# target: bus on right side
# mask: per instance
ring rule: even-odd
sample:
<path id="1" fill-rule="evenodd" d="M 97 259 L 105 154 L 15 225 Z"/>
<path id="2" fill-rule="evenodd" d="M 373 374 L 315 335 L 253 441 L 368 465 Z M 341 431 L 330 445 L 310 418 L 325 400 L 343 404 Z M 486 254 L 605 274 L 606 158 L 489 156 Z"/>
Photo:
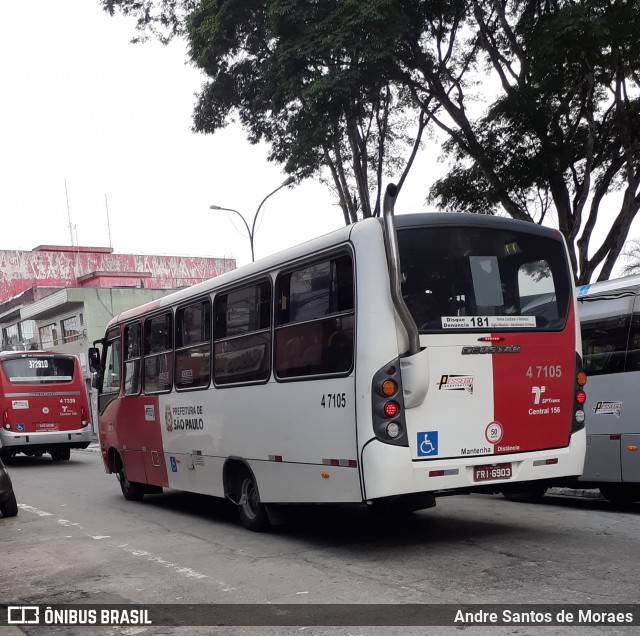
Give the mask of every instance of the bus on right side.
<path id="1" fill-rule="evenodd" d="M 549 487 L 558 486 L 582 489 L 598 489 L 605 498 L 618 505 L 628 505 L 640 501 L 640 274 L 582 286 L 577 289 L 578 313 L 582 337 L 583 367 L 588 379 L 584 408 L 587 443 L 583 474 L 576 480 L 551 480 L 534 484 L 525 484 L 502 492 L 511 501 L 531 502 L 541 499 Z"/>
<path id="2" fill-rule="evenodd" d="M 587 374 L 589 388 L 585 405 L 587 440 L 585 464 L 579 487 L 599 488 L 603 496 L 614 503 L 624 505 L 640 501 L 640 274 L 618 279 L 600 282 L 578 288 L 578 308 L 582 335 L 584 368 Z"/>

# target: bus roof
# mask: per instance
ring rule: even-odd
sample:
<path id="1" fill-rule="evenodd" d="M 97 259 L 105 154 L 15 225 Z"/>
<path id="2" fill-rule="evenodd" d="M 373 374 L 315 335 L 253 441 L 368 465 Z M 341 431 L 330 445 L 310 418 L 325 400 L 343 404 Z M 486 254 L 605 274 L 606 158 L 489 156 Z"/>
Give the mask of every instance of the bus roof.
<path id="1" fill-rule="evenodd" d="M 581 286 L 577 289 L 578 299 L 604 294 L 619 295 L 623 294 L 628 295 L 637 293 L 640 288 L 640 275 L 631 275 L 629 276 L 607 280 Z"/>
<path id="2" fill-rule="evenodd" d="M 396 216 L 396 228 L 401 229 L 413 227 L 436 226 L 450 226 L 455 227 L 459 226 L 502 229 L 516 231 L 525 231 L 529 233 L 550 238 L 561 239 L 562 235 L 558 230 L 533 223 L 509 218 L 490 215 L 466 213 L 427 213 L 406 214 Z"/>
<path id="3" fill-rule="evenodd" d="M 21 357 L 38 356 L 62 356 L 72 358 L 77 358 L 76 355 L 68 353 L 62 353 L 53 351 L 35 350 L 26 350 L 18 351 L 9 350 L 5 351 L 0 351 L 0 359 L 2 360 Z"/>

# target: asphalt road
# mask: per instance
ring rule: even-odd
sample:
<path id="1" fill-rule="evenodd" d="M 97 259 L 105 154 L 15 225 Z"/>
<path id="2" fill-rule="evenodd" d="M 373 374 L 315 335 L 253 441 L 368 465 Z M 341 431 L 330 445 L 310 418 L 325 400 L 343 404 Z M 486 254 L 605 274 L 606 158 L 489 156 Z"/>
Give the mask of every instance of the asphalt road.
<path id="1" fill-rule="evenodd" d="M 621 511 L 603 499 L 548 496 L 541 505 L 516 504 L 498 497 L 476 495 L 440 498 L 437 507 L 402 518 L 379 519 L 360 507 L 306 507 L 298 509 L 297 521 L 262 534 L 250 533 L 239 524 L 231 504 L 211 498 L 172 491 L 148 497 L 141 503 L 125 501 L 114 476 L 105 475 L 100 454 L 73 450 L 71 462 L 53 463 L 48 455 L 41 458 L 16 457 L 9 466 L 20 509 L 17 518 L 0 519 L 2 562 L 0 569 L 0 596 L 5 603 L 53 604 L 80 603 L 286 603 L 497 603 L 576 603 L 581 604 L 638 603 L 640 506 Z M 350 634 L 458 633 L 541 633 L 629 633 L 629 628 L 388 628 L 224 628 L 217 628 L 215 634 L 265 633 Z M 75 634 L 105 633 L 122 634 L 215 633 L 205 628 L 31 628 L 22 628 L 28 634 L 62 633 Z"/>

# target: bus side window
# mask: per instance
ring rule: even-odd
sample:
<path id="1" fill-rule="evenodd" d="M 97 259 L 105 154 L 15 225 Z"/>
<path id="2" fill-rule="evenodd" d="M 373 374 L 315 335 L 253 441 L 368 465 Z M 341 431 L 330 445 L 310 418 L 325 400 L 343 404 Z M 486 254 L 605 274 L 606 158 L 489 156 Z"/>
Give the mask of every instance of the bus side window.
<path id="1" fill-rule="evenodd" d="M 173 317 L 171 311 L 164 314 L 146 319 L 144 325 L 145 342 L 144 349 L 144 390 L 146 394 L 165 392 L 171 391 L 173 381 Z"/>
<path id="2" fill-rule="evenodd" d="M 277 285 L 277 295 L 279 302 L 275 334 L 274 365 L 276 374 L 280 379 L 319 375 L 349 374 L 353 364 L 354 311 L 353 264 L 350 256 L 342 255 L 331 259 L 311 264 L 279 277 Z"/>
<path id="3" fill-rule="evenodd" d="M 640 370 L 640 315 L 634 314 L 632 318 L 630 330 L 628 347 L 625 370 L 628 371 L 636 371 Z"/>
<path id="4" fill-rule="evenodd" d="M 118 393 L 120 389 L 120 374 L 121 352 L 121 343 L 120 338 L 108 341 L 105 356 L 105 361 L 101 393 Z"/>
<path id="5" fill-rule="evenodd" d="M 141 359 L 141 323 L 137 322 L 125 326 L 124 333 L 125 356 L 124 395 L 136 395 L 140 393 Z"/>
<path id="6" fill-rule="evenodd" d="M 176 311 L 176 322 L 175 379 L 175 385 L 177 389 L 190 389 L 205 388 L 209 385 L 211 373 L 210 367 L 211 351 L 211 305 L 209 299 L 204 299 L 180 308 Z"/>
<path id="7" fill-rule="evenodd" d="M 629 332 L 629 315 L 581 324 L 584 365 L 587 375 L 593 375 L 623 372 L 625 368 L 625 361 L 627 346 L 627 339 Z"/>
<path id="8" fill-rule="evenodd" d="M 266 281 L 251 286 L 217 295 L 214 302 L 214 329 L 215 351 L 214 382 L 219 385 L 243 382 L 260 382 L 268 379 L 270 373 L 271 325 L 271 283 Z"/>

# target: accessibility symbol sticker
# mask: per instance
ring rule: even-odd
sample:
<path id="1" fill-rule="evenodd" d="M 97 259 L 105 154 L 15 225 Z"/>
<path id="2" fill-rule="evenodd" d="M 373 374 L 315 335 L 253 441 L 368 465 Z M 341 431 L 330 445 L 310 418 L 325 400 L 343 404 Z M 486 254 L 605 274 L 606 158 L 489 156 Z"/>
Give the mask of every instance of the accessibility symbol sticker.
<path id="1" fill-rule="evenodd" d="M 438 431 L 431 431 L 427 432 L 418 432 L 417 437 L 417 453 L 418 457 L 434 456 L 438 455 Z"/>
<path id="2" fill-rule="evenodd" d="M 172 456 L 170 456 L 171 471 L 173 472 L 177 472 L 177 469 L 176 458 Z"/>

